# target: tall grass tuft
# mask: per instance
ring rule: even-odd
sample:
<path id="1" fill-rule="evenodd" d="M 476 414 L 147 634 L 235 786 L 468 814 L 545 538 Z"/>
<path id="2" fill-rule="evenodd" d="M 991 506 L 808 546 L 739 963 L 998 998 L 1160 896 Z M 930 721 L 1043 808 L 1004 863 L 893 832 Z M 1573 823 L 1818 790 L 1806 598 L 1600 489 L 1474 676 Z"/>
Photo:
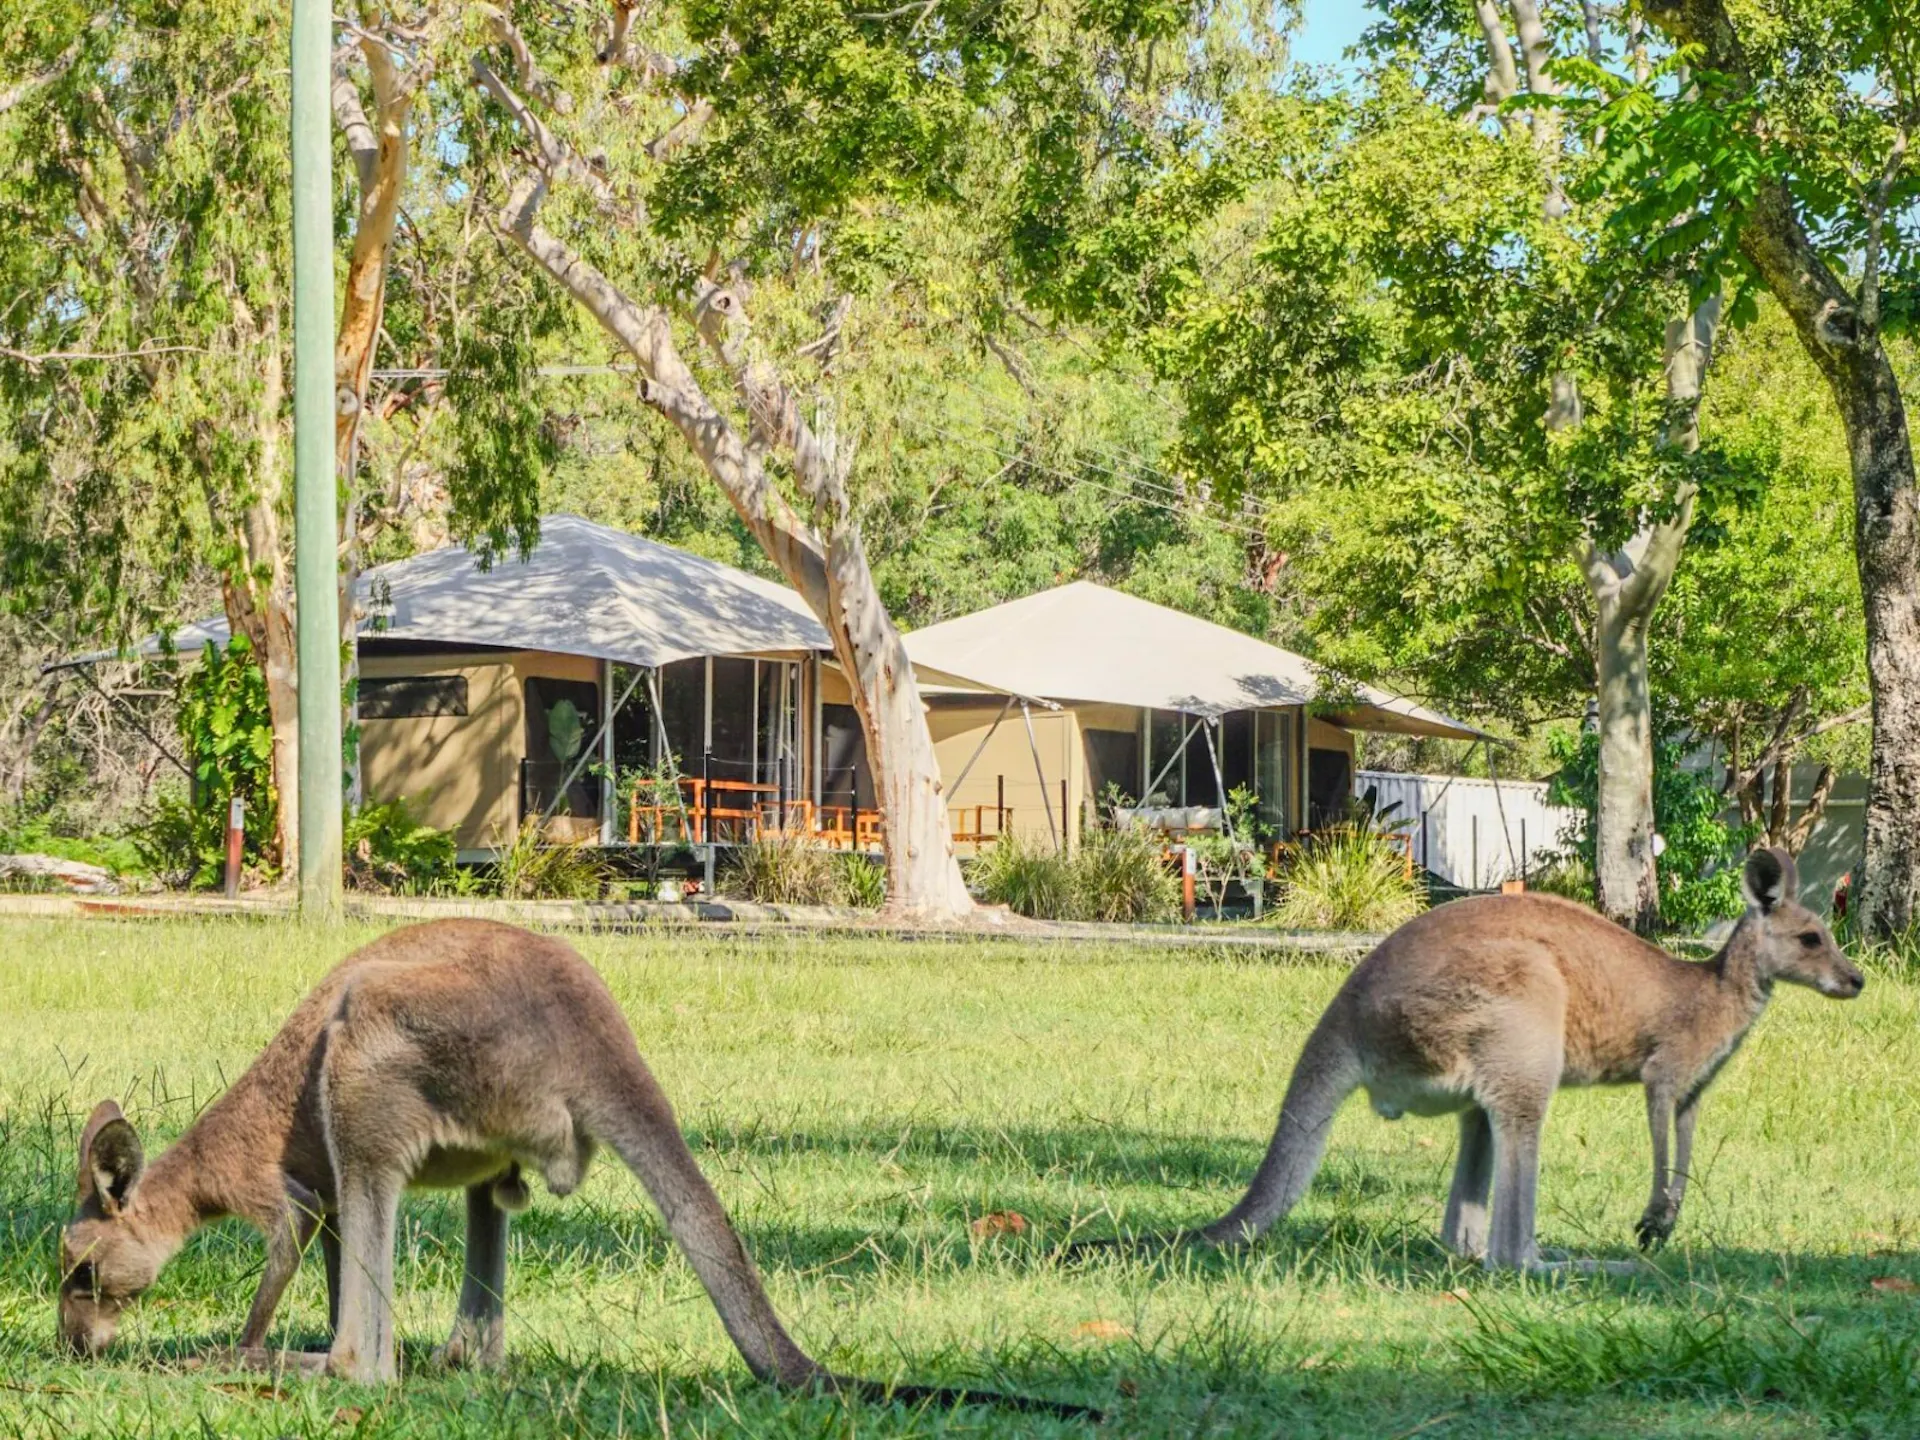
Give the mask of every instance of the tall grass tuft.
<path id="1" fill-rule="evenodd" d="M 1065 858 L 1014 831 L 1001 836 L 973 863 L 970 880 L 975 893 L 986 903 L 1003 905 L 1028 918 L 1047 920 L 1075 919 L 1074 886 Z"/>
<path id="2" fill-rule="evenodd" d="M 837 853 L 796 835 L 769 834 L 735 849 L 730 865 L 717 882 L 721 893 L 738 898 L 772 905 L 878 905 L 884 888 L 884 874 L 863 856 Z M 876 874 L 881 885 L 873 884 Z"/>
<path id="3" fill-rule="evenodd" d="M 1179 884 L 1164 862 L 1160 839 L 1142 828 L 1094 828 L 1085 833 L 1077 850 L 1070 856 L 1059 855 L 1051 847 L 1013 832 L 1001 837 L 973 863 L 969 880 L 976 894 L 989 904 L 1004 904 L 1017 913 L 1035 919 L 1139 923 L 1171 919 L 1179 908 Z"/>
<path id="4" fill-rule="evenodd" d="M 556 842 L 546 836 L 538 819 L 529 816 L 502 850 L 493 868 L 490 890 L 504 899 L 598 899 L 611 877 L 611 869 L 597 848 L 589 842 Z"/>
<path id="5" fill-rule="evenodd" d="M 1294 929 L 1384 931 L 1396 928 L 1425 909 L 1425 895 L 1419 883 L 1408 875 L 1402 852 L 1378 835 L 1359 829 L 1344 829 L 1313 838 L 1282 878 L 1280 897 L 1270 913 L 1275 924 Z"/>
<path id="6" fill-rule="evenodd" d="M 1068 870 L 1076 918 L 1112 923 L 1140 923 L 1166 921 L 1177 917 L 1181 900 L 1180 883 L 1164 860 L 1161 839 L 1138 825 L 1093 828 L 1084 834 L 1079 850 L 1069 859 Z"/>

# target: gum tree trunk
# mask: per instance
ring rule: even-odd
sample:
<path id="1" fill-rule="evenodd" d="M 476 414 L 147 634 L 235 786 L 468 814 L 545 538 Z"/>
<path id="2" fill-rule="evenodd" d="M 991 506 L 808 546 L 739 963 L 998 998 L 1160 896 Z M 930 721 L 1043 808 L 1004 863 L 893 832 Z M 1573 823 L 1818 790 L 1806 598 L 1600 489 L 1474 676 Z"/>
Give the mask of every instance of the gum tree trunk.
<path id="1" fill-rule="evenodd" d="M 1738 246 L 1793 322 L 1802 345 L 1832 390 L 1846 434 L 1855 498 L 1856 554 L 1865 611 L 1873 727 L 1865 853 L 1852 904 L 1865 932 L 1885 937 L 1905 931 L 1920 917 L 1920 525 L 1913 451 L 1901 390 L 1880 335 L 1877 281 L 1879 226 L 1870 234 L 1860 297 L 1847 290 L 1808 237 L 1786 184 L 1763 184 L 1742 210 Z M 1678 42 L 1701 45 L 1704 65 L 1751 94 L 1754 80 L 1742 43 L 1723 0 L 1648 0 L 1646 16 Z"/>
<path id="2" fill-rule="evenodd" d="M 749 444 L 712 403 L 679 353 L 664 309 L 636 302 L 535 220 L 546 180 L 523 179 L 497 219 L 500 231 L 573 296 L 638 363 L 640 398 L 676 427 L 775 565 L 825 625 L 862 722 L 884 819 L 889 911 L 897 916 L 934 920 L 962 918 L 974 910 L 954 853 L 929 727 L 905 648 L 879 594 L 849 511 L 844 463 L 831 434 L 817 435 L 771 364 L 752 355 L 750 330 L 738 295 L 704 280 L 695 288 L 694 318 L 704 341 L 731 373 L 752 425 Z M 557 142 L 483 63 L 475 61 L 475 77 L 526 125 L 553 169 L 565 168 Z M 814 508 L 815 524 L 798 515 L 769 477 L 761 457 L 776 446 L 790 457 L 795 476 Z"/>

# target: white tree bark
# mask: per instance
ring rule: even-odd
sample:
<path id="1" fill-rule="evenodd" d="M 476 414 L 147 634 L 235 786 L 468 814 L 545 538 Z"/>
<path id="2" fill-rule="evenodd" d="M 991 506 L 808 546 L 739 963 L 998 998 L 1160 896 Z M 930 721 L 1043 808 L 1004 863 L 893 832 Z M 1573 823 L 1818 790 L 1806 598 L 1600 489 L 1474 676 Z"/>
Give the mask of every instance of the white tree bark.
<path id="1" fill-rule="evenodd" d="M 638 363 L 641 398 L 676 427 L 773 562 L 826 626 L 861 719 L 884 820 L 889 912 L 921 919 L 961 918 L 973 909 L 955 857 L 932 742 L 911 665 L 875 585 L 850 511 L 837 448 L 816 435 L 772 364 L 754 354 L 744 309 L 736 293 L 702 281 L 694 298 L 695 321 L 704 341 L 728 368 L 751 421 L 750 444 L 709 399 L 678 351 L 665 309 L 637 302 L 535 220 L 547 184 L 544 176 L 523 178 L 498 217 L 499 230 L 569 292 Z M 575 167 L 561 145 L 482 61 L 474 60 L 474 79 L 522 119 L 550 173 L 570 173 Z M 812 525 L 798 516 L 766 472 L 762 456 L 775 447 L 787 455 L 816 516 Z"/>
<path id="2" fill-rule="evenodd" d="M 1643 933 L 1658 923 L 1659 899 L 1653 840 L 1653 745 L 1647 641 L 1652 615 L 1678 569 L 1697 496 L 1691 484 L 1681 489 L 1672 517 L 1643 527 L 1620 552 L 1603 552 L 1590 544 L 1581 560 L 1596 606 L 1597 699 L 1600 745 L 1595 844 L 1596 891 L 1603 914 Z M 1662 443 L 1688 454 L 1698 449 L 1698 408 L 1722 304 L 1717 294 L 1668 327 L 1665 350 L 1669 418 Z"/>

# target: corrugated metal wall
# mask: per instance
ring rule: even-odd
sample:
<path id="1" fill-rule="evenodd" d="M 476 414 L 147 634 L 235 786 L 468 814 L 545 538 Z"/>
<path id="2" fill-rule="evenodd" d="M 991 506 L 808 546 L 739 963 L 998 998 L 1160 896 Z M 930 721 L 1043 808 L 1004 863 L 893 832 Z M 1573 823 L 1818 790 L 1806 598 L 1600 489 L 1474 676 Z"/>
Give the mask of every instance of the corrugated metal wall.
<path id="1" fill-rule="evenodd" d="M 1370 788 L 1376 789 L 1380 808 L 1399 804 L 1393 818 L 1411 819 L 1415 861 L 1450 883 L 1469 889 L 1494 889 L 1505 879 L 1517 878 L 1542 866 L 1563 844 L 1563 832 L 1582 823 L 1581 811 L 1546 803 L 1546 784 L 1438 775 L 1408 774 L 1362 770 L 1355 772 L 1355 795 L 1364 796 Z"/>

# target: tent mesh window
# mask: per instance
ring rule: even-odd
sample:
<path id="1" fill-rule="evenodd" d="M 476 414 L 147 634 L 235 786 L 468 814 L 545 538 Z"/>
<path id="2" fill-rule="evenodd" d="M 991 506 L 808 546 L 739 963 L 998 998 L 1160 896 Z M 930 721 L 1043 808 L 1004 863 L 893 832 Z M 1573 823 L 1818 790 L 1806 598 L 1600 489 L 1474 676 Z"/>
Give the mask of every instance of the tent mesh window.
<path id="1" fill-rule="evenodd" d="M 362 678 L 358 685 L 356 706 L 358 718 L 363 721 L 437 717 L 441 716 L 464 717 L 468 715 L 468 682 L 466 676 L 452 675 Z"/>
<path id="2" fill-rule="evenodd" d="M 580 766 L 581 752 L 596 742 L 600 724 L 599 686 L 590 682 L 531 677 L 524 682 L 526 745 L 521 778 L 522 817 L 554 813 L 594 820 L 600 813 L 601 787 L 597 776 L 591 773 L 592 761 Z M 554 803 L 560 787 L 570 774 L 574 776 L 559 804 Z"/>

